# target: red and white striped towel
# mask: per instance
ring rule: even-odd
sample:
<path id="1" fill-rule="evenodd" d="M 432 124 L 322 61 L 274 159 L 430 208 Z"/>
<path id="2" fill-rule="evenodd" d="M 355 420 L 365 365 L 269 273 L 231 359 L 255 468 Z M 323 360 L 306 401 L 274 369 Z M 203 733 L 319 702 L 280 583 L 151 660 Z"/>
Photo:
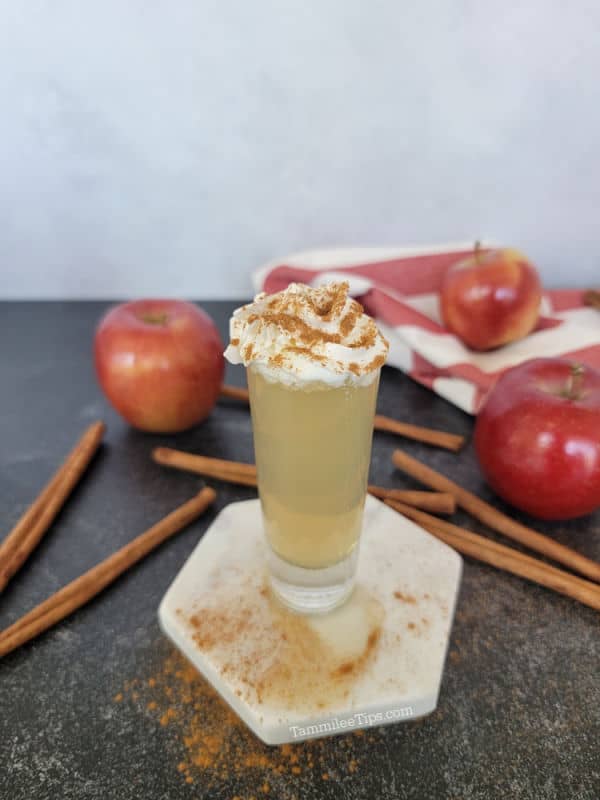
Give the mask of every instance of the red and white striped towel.
<path id="1" fill-rule="evenodd" d="M 524 339 L 487 353 L 472 352 L 442 326 L 438 310 L 438 292 L 444 272 L 450 265 L 473 252 L 473 242 L 464 244 L 422 248 L 368 248 L 309 251 L 267 264 L 254 274 L 255 289 L 272 293 L 280 291 L 293 281 L 316 285 L 334 279 L 350 280 L 350 292 L 359 298 L 368 313 L 374 317 L 390 344 L 388 364 L 402 370 L 418 381 L 469 413 L 476 414 L 489 390 L 502 372 L 512 366 L 534 357 L 564 356 L 600 368 L 600 312 L 582 304 L 582 290 L 552 290 L 545 293 L 540 321 L 534 332 Z"/>

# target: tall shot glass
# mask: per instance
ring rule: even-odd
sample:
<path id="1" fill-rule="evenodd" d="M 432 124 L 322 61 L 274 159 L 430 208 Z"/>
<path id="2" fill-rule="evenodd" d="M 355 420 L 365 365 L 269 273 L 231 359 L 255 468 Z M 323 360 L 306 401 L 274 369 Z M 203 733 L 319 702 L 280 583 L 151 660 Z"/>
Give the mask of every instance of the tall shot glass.
<path id="1" fill-rule="evenodd" d="M 373 426 L 380 369 L 374 370 L 365 386 L 349 380 L 346 385 L 333 387 L 321 382 L 302 383 L 292 386 L 265 376 L 257 367 L 250 365 L 247 370 L 259 491 L 268 548 L 268 565 L 273 590 L 282 602 L 295 611 L 307 613 L 326 612 L 343 603 L 352 591 L 355 579 L 371 451 Z"/>

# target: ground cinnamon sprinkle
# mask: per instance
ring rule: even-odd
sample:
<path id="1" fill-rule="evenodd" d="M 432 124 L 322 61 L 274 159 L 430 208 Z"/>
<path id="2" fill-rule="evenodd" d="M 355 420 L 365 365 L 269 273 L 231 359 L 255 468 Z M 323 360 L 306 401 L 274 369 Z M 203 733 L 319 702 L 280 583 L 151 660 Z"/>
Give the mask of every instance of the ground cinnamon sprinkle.
<path id="1" fill-rule="evenodd" d="M 384 363 L 388 345 L 378 331 L 374 320 L 365 315 L 362 305 L 348 296 L 349 284 L 345 281 L 315 288 L 292 284 L 287 289 L 268 298 L 263 294 L 257 295 L 255 302 L 242 307 L 236 315 L 243 317 L 242 330 L 244 325 L 252 327 L 252 334 L 248 343 L 241 345 L 245 337 L 235 336 L 231 339 L 231 346 L 240 347 L 240 356 L 247 365 L 257 355 L 252 342 L 265 328 L 283 335 L 285 342 L 278 347 L 279 352 L 268 357 L 266 362 L 271 368 L 289 367 L 297 354 L 309 361 L 315 361 L 327 365 L 332 356 L 330 345 L 340 345 L 357 353 L 355 361 L 350 365 L 350 371 L 361 377 L 375 371 Z M 363 350 L 368 350 L 378 345 L 379 354 L 366 364 L 359 363 L 364 356 Z"/>
<path id="2" fill-rule="evenodd" d="M 416 604 L 417 600 L 413 595 L 407 594 L 398 590 L 394 592 L 394 597 L 399 600 L 406 603 L 411 604 Z"/>
<path id="3" fill-rule="evenodd" d="M 249 575 L 245 580 L 214 590 L 210 597 L 199 598 L 192 614 L 180 613 L 181 618 L 191 629 L 193 639 L 201 652 L 210 653 L 214 665 L 238 687 L 238 695 L 249 702 L 297 710 L 303 708 L 309 713 L 344 703 L 355 683 L 369 667 L 375 656 L 380 636 L 383 611 L 379 602 L 363 590 L 355 592 L 354 600 L 365 616 L 369 628 L 366 640 L 357 639 L 356 649 L 340 653 L 336 648 L 324 643 L 320 636 L 304 617 L 290 612 L 274 599 L 263 576 Z"/>
<path id="4" fill-rule="evenodd" d="M 264 325 L 273 325 L 295 336 L 303 343 L 311 348 L 318 344 L 329 343 L 337 344 L 341 342 L 341 335 L 338 333 L 331 333 L 312 327 L 301 319 L 300 316 L 293 316 L 289 313 L 291 309 L 286 309 L 286 312 L 274 313 L 264 313 L 261 317 L 261 323 Z"/>
<path id="5" fill-rule="evenodd" d="M 364 756 L 364 742 L 376 742 L 378 732 L 358 731 L 336 737 L 274 747 L 267 746 L 258 740 L 188 661 L 175 650 L 167 655 L 159 670 L 148 679 L 129 681 L 113 699 L 117 703 L 132 702 L 140 712 L 148 715 L 173 743 L 177 751 L 172 766 L 187 784 L 196 783 L 204 787 L 234 787 L 230 796 L 246 800 L 250 797 L 297 797 L 302 795 L 302 781 L 312 784 L 316 781 L 342 781 L 358 771 Z M 133 690 L 140 695 L 139 702 L 133 702 Z"/>
<path id="6" fill-rule="evenodd" d="M 367 373 L 380 368 L 385 364 L 386 360 L 386 356 L 377 356 L 363 368 Z"/>

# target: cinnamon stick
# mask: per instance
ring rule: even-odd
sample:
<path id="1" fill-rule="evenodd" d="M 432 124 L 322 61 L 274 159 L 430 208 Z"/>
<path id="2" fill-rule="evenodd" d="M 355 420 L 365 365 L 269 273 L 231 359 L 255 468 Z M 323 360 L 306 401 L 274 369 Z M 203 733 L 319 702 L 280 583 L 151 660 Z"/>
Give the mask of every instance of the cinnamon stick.
<path id="1" fill-rule="evenodd" d="M 384 500 L 388 499 L 402 502 L 414 507 L 437 514 L 452 515 L 456 509 L 456 502 L 452 494 L 439 492 L 391 489 L 369 484 L 368 490 L 371 495 Z"/>
<path id="2" fill-rule="evenodd" d="M 600 581 L 600 564 L 514 520 L 445 476 L 400 450 L 395 450 L 392 457 L 394 465 L 420 482 L 438 491 L 451 493 L 455 498 L 458 505 L 491 528 L 520 543 L 578 572 L 595 581 Z"/>
<path id="3" fill-rule="evenodd" d="M 256 478 L 256 467 L 253 463 L 240 462 L 193 454 L 165 447 L 158 447 L 153 452 L 153 459 L 162 464 L 202 474 L 200 470 L 220 471 L 224 473 L 235 472 L 247 475 Z"/>
<path id="4" fill-rule="evenodd" d="M 230 461 L 192 454 L 164 447 L 160 447 L 153 450 L 152 454 L 153 460 L 162 465 L 194 473 L 224 481 L 256 487 L 257 483 L 256 468 L 254 464 Z"/>
<path id="5" fill-rule="evenodd" d="M 541 585 L 574 599 L 596 610 L 600 610 L 600 587 L 596 584 L 544 563 L 528 555 L 415 509 L 411 507 L 393 500 L 385 500 L 386 504 L 417 522 L 430 533 L 465 555 Z"/>
<path id="6" fill-rule="evenodd" d="M 25 535 L 37 520 L 41 512 L 54 492 L 59 483 L 63 479 L 65 463 L 55 473 L 40 493 L 36 499 L 26 510 L 19 519 L 13 528 L 0 544 L 0 570 L 2 564 L 7 563 L 9 555 L 12 554 Z M 74 457 L 75 451 L 72 451 L 66 461 Z"/>
<path id="7" fill-rule="evenodd" d="M 257 474 L 255 464 L 231 461 L 192 454 L 164 447 L 153 450 L 152 457 L 157 463 L 174 468 L 233 483 L 251 486 L 257 486 Z M 368 492 L 381 499 L 388 498 L 399 500 L 426 510 L 444 514 L 451 514 L 455 512 L 456 503 L 452 495 L 445 493 L 390 489 L 385 488 L 374 485 L 369 485 Z"/>
<path id="8" fill-rule="evenodd" d="M 406 423 L 381 415 L 376 415 L 374 419 L 374 429 L 379 431 L 397 434 L 420 442 L 436 446 L 456 452 L 464 445 L 465 438 L 459 435 Z M 237 399 L 249 403 L 249 394 L 247 389 L 223 385 L 220 392 L 223 397 Z"/>
<path id="9" fill-rule="evenodd" d="M 0 593 L 4 589 L 11 578 L 20 568 L 38 544 L 52 523 L 85 471 L 100 445 L 105 429 L 104 423 L 98 421 L 88 427 L 64 462 L 34 502 L 22 516 L 0 547 Z"/>
<path id="10" fill-rule="evenodd" d="M 221 388 L 221 392 L 220 393 L 222 397 L 239 400 L 248 403 L 249 401 L 249 393 L 247 389 L 236 387 L 229 385 L 224 384 Z"/>
<path id="11" fill-rule="evenodd" d="M 461 449 L 465 442 L 465 438 L 459 435 L 401 422 L 381 415 L 376 415 L 374 421 L 374 426 L 375 430 L 393 433 L 411 439 L 455 452 Z"/>
<path id="12" fill-rule="evenodd" d="M 108 558 L 73 581 L 39 605 L 0 634 L 0 658 L 53 626 L 84 605 L 155 548 L 200 516 L 217 496 L 213 489 L 205 487 L 200 493 L 168 515 L 159 522 Z"/>

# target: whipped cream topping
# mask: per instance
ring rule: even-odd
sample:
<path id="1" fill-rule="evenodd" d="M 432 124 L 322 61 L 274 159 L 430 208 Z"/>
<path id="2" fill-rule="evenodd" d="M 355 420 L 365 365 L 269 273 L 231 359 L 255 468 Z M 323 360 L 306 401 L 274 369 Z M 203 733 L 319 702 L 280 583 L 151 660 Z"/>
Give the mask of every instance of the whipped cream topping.
<path id="1" fill-rule="evenodd" d="M 388 343 L 359 303 L 348 296 L 348 282 L 337 282 L 314 288 L 302 284 L 292 283 L 283 291 L 272 295 L 258 294 L 253 302 L 234 311 L 230 324 L 230 343 L 224 354 L 230 363 L 255 367 L 268 379 L 291 384 L 322 382 L 336 386 L 347 384 L 367 384 L 374 380 L 380 367 L 385 363 L 388 351 Z"/>

